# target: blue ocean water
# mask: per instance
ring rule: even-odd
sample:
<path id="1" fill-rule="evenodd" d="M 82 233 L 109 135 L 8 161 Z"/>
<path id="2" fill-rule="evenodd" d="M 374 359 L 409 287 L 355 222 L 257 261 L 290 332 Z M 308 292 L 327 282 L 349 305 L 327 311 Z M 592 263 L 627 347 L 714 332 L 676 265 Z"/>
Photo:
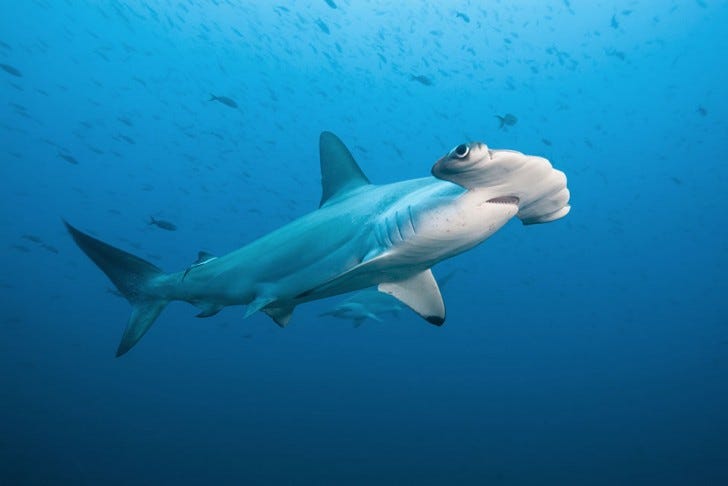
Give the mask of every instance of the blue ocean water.
<path id="1" fill-rule="evenodd" d="M 318 0 L 308 2 L 5 0 L 0 18 L 1 289 L 0 346 L 0 484 L 728 484 L 728 196 L 726 67 L 728 2 L 715 0 L 553 0 L 418 2 Z M 348 321 L 318 315 L 342 301 L 340 297 L 299 306 L 289 327 L 281 330 L 260 312 L 243 321 L 243 309 L 234 306 L 209 319 L 194 319 L 197 310 L 182 302 L 170 305 L 143 340 L 123 358 L 113 357 L 131 308 L 66 233 L 62 219 L 172 272 L 187 267 L 202 249 L 222 255 L 316 208 L 321 196 L 317 140 L 322 129 L 340 135 L 372 182 L 383 183 L 428 175 L 432 164 L 452 147 L 469 139 L 545 157 L 568 175 L 573 210 L 563 221 L 525 227 L 514 220 L 482 245 L 434 268 L 436 277 L 456 272 L 443 292 L 449 314 L 444 327 L 434 327 L 408 311 L 355 327 Z M 150 216 L 174 223 L 175 232 L 148 224 Z M 501 128 L 498 115 L 517 119 Z M 234 102 L 209 101 L 212 94 Z"/>

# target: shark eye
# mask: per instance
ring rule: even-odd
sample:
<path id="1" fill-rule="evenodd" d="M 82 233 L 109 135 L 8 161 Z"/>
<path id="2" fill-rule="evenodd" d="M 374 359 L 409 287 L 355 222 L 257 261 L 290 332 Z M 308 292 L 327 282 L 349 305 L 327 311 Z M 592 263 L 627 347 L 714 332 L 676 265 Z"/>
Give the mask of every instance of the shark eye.
<path id="1" fill-rule="evenodd" d="M 451 157 L 456 157 L 454 158 L 462 159 L 468 156 L 469 152 L 469 146 L 466 144 L 460 144 L 451 151 Z"/>

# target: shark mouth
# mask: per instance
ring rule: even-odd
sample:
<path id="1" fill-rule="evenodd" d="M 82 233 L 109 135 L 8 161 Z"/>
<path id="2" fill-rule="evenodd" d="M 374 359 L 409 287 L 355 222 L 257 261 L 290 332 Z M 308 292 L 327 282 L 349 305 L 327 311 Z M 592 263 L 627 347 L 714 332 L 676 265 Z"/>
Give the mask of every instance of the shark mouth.
<path id="1" fill-rule="evenodd" d="M 518 197 L 514 196 L 499 196 L 501 197 L 497 197 L 487 200 L 488 203 L 518 205 L 518 204 L 520 200 Z"/>

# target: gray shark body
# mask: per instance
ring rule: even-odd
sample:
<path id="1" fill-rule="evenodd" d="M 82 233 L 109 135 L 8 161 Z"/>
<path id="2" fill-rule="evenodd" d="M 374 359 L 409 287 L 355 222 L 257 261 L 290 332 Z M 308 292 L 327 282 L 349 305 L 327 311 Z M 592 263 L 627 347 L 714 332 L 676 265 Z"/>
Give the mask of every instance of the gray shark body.
<path id="1" fill-rule="evenodd" d="M 525 222 L 545 222 L 564 216 L 569 208 L 565 177 L 544 159 L 534 162 L 522 154 L 518 160 L 509 160 L 505 167 L 493 164 L 501 174 L 484 177 L 494 153 L 481 144 L 467 144 L 468 157 L 473 159 L 467 170 L 473 172 L 473 178 L 461 171 L 462 154 L 453 151 L 432 168 L 435 176 L 383 185 L 371 184 L 341 141 L 334 134 L 323 132 L 320 141 L 323 196 L 318 209 L 226 255 L 217 257 L 204 253 L 186 270 L 166 274 L 150 263 L 100 241 L 66 224 L 76 243 L 106 274 L 134 307 L 116 356 L 126 353 L 144 335 L 168 302 L 176 300 L 186 301 L 201 308 L 200 317 L 212 316 L 228 305 L 247 305 L 246 316 L 261 310 L 282 326 L 287 324 L 295 307 L 302 303 L 373 286 L 399 300 L 433 324 L 441 325 L 445 318 L 445 308 L 437 285 L 430 270 L 434 264 L 471 248 L 486 239 L 513 217 L 529 208 Z M 462 183 L 472 179 L 477 181 L 476 185 Z"/>

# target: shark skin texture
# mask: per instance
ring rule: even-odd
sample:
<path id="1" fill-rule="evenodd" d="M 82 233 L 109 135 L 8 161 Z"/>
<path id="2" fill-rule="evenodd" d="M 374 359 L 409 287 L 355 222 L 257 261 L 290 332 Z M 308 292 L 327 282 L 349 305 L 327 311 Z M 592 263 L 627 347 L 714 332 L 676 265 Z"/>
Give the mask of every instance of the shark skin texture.
<path id="1" fill-rule="evenodd" d="M 319 143 L 322 180 L 321 207 L 231 253 L 218 257 L 202 251 L 187 269 L 167 274 L 149 262 L 92 237 L 64 222 L 76 244 L 106 275 L 132 305 L 132 312 L 117 351 L 117 357 L 129 351 L 142 337 L 170 301 L 185 301 L 200 308 L 199 317 L 211 317 L 226 306 L 246 305 L 245 317 L 261 310 L 282 327 L 287 325 L 296 306 L 303 303 L 372 287 L 395 298 L 434 325 L 441 325 L 445 319 L 445 308 L 440 291 L 430 269 L 435 264 L 470 249 L 487 239 L 513 217 L 518 217 L 526 224 L 544 223 L 563 218 L 570 210 L 566 177 L 545 159 L 505 150 L 492 150 L 478 141 L 457 146 L 433 165 L 432 176 L 381 185 L 371 184 L 341 140 L 331 132 L 322 132 Z"/>

